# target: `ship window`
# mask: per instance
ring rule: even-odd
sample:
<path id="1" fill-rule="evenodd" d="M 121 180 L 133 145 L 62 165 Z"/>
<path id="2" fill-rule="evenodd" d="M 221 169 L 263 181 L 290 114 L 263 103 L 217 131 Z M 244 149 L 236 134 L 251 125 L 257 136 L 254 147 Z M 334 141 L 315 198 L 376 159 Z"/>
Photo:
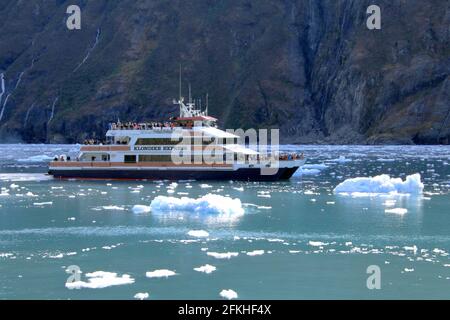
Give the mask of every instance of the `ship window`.
<path id="1" fill-rule="evenodd" d="M 124 158 L 124 162 L 127 163 L 136 163 L 136 155 L 125 155 Z"/>
<path id="2" fill-rule="evenodd" d="M 173 138 L 138 138 L 135 145 L 175 145 L 181 142 L 181 138 L 171 139 Z"/>
<path id="3" fill-rule="evenodd" d="M 139 155 L 139 162 L 170 162 L 172 161 L 171 156 L 172 155 Z"/>

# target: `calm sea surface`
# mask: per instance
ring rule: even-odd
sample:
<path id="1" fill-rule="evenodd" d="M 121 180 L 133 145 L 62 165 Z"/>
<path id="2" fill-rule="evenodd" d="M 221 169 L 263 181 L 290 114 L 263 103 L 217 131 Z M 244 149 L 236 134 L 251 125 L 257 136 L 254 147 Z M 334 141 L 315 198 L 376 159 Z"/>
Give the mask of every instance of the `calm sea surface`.
<path id="1" fill-rule="evenodd" d="M 287 150 L 305 152 L 309 166 L 288 181 L 272 183 L 235 182 L 157 181 L 59 181 L 46 176 L 46 162 L 55 155 L 69 152 L 76 155 L 78 145 L 0 145 L 0 299 L 133 299 L 137 293 L 148 293 L 148 299 L 222 299 L 220 291 L 231 289 L 242 299 L 307 299 L 354 298 L 369 299 L 450 298 L 450 148 L 439 146 L 396 146 L 384 147 L 350 146 L 282 146 Z M 332 192 L 339 183 L 349 178 L 374 176 L 382 174 L 403 178 L 419 172 L 425 187 L 422 195 L 379 195 L 365 196 L 337 195 Z M 174 203 L 172 210 L 146 212 L 156 196 L 183 198 L 189 205 L 183 206 L 166 198 Z M 212 205 L 231 212 L 221 214 L 196 205 L 194 200 L 208 194 L 221 195 Z M 381 289 L 368 290 L 366 283 L 368 266 L 379 266 Z M 68 266 L 77 266 L 81 271 L 77 290 L 66 287 Z M 215 268 L 211 273 L 193 270 L 206 264 Z M 393 208 L 407 209 L 401 214 L 388 211 Z M 240 199 L 241 205 L 231 202 L 229 198 Z M 236 206 L 243 208 L 243 213 L 235 214 Z"/>

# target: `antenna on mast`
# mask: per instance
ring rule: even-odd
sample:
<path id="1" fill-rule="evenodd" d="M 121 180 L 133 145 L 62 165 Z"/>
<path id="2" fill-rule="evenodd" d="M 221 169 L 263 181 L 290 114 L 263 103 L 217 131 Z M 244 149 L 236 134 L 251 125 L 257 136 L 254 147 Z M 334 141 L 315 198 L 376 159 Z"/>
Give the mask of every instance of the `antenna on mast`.
<path id="1" fill-rule="evenodd" d="M 205 115 L 208 116 L 208 112 L 209 100 L 209 95 L 207 92 L 206 97 L 206 106 Z"/>

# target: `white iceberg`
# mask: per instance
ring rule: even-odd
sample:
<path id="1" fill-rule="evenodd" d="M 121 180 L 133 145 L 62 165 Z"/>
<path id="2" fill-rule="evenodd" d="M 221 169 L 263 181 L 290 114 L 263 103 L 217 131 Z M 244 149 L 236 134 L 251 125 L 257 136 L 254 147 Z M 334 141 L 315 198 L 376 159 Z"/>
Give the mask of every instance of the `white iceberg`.
<path id="1" fill-rule="evenodd" d="M 132 209 L 133 213 L 139 214 L 142 213 L 147 213 L 151 211 L 151 210 L 150 206 L 142 205 L 134 205 Z"/>
<path id="2" fill-rule="evenodd" d="M 146 272 L 146 277 L 151 278 L 159 278 L 163 277 L 168 278 L 169 276 L 173 276 L 177 274 L 173 271 L 165 269 L 159 269 L 161 270 L 157 270 Z"/>
<path id="3" fill-rule="evenodd" d="M 229 289 L 225 289 L 220 292 L 220 296 L 229 300 L 238 298 L 238 297 L 237 293 L 233 290 Z"/>
<path id="4" fill-rule="evenodd" d="M 312 175 L 316 175 L 321 173 L 321 170 L 317 169 L 311 169 L 303 168 L 299 168 L 294 174 L 294 176 Z"/>
<path id="5" fill-rule="evenodd" d="M 249 256 L 255 256 L 262 255 L 266 252 L 263 250 L 256 250 L 252 251 L 245 253 Z"/>
<path id="6" fill-rule="evenodd" d="M 54 203 L 51 201 L 47 202 L 36 202 L 32 204 L 35 206 L 42 206 L 51 205 Z"/>
<path id="7" fill-rule="evenodd" d="M 307 243 L 311 246 L 316 246 L 318 247 L 328 245 L 328 243 L 326 243 L 318 241 L 310 241 Z"/>
<path id="8" fill-rule="evenodd" d="M 148 299 L 149 295 L 150 294 L 146 292 L 144 293 L 136 293 L 134 296 L 135 299 L 141 300 Z"/>
<path id="9" fill-rule="evenodd" d="M 330 161 L 330 162 L 345 163 L 350 162 L 353 160 L 345 158 L 345 156 L 341 156 L 343 155 L 339 156 L 339 158 L 331 160 Z"/>
<path id="10" fill-rule="evenodd" d="M 196 271 L 201 272 L 208 274 L 209 274 L 216 270 L 216 267 L 208 264 L 201 266 L 193 269 Z"/>
<path id="11" fill-rule="evenodd" d="M 127 274 L 121 275 L 123 276 L 118 276 L 117 273 L 100 271 L 97 271 L 92 273 L 87 273 L 86 276 L 89 280 L 87 282 L 83 281 L 67 282 L 65 286 L 69 289 L 74 289 L 89 288 L 94 289 L 103 288 L 111 286 L 120 285 L 131 284 L 136 281 Z"/>
<path id="12" fill-rule="evenodd" d="M 217 259 L 230 259 L 230 258 L 238 256 L 239 253 L 237 252 L 228 252 L 224 253 L 212 252 L 207 252 L 207 255 L 210 256 L 211 256 Z"/>
<path id="13" fill-rule="evenodd" d="M 49 156 L 45 155 L 38 155 L 34 156 L 31 156 L 27 158 L 21 159 L 16 160 L 19 162 L 47 162 L 53 160 L 54 157 Z"/>
<path id="14" fill-rule="evenodd" d="M 105 210 L 113 210 L 124 211 L 125 209 L 126 208 L 114 205 L 110 205 L 106 206 L 102 206 L 102 208 Z"/>
<path id="15" fill-rule="evenodd" d="M 323 163 L 321 164 L 306 164 L 301 167 L 303 169 L 314 169 L 321 170 L 326 169 L 329 167 L 325 164 Z"/>
<path id="16" fill-rule="evenodd" d="M 236 198 L 235 199 L 228 197 L 212 194 L 208 194 L 200 198 L 196 199 L 185 197 L 180 198 L 163 196 L 158 196 L 152 200 L 150 207 L 152 212 L 165 212 L 178 211 L 199 213 L 227 215 L 243 215 L 244 211 L 240 199 Z"/>
<path id="17" fill-rule="evenodd" d="M 208 237 L 209 235 L 210 234 L 206 231 L 202 230 L 190 230 L 188 233 L 189 236 L 196 237 L 200 237 L 198 238 L 204 237 Z"/>
<path id="18" fill-rule="evenodd" d="M 423 182 L 422 184 L 420 174 L 417 173 L 412 175 L 407 176 L 404 181 L 400 178 L 392 178 L 388 175 L 385 174 L 373 177 L 360 177 L 348 179 L 336 186 L 333 193 L 344 194 L 373 195 L 382 194 L 422 194 L 424 187 Z"/>
<path id="19" fill-rule="evenodd" d="M 405 208 L 394 208 L 390 209 L 386 209 L 385 212 L 388 213 L 392 213 L 400 215 L 403 215 L 407 213 L 409 211 Z"/>

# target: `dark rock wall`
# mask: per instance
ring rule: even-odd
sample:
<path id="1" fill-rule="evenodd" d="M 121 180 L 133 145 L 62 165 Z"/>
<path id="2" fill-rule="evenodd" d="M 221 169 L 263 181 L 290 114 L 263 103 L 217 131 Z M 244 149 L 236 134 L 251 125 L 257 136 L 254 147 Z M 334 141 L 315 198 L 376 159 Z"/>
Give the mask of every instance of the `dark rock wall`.
<path id="1" fill-rule="evenodd" d="M 177 111 L 170 101 L 178 95 L 178 67 L 182 63 L 184 96 L 190 81 L 195 98 L 203 98 L 209 92 L 211 114 L 219 118 L 222 126 L 229 128 L 280 128 L 283 142 L 308 143 L 449 143 L 450 135 L 449 71 L 450 67 L 450 1 L 396 0 L 168 0 L 77 1 L 51 0 L 1 0 L 0 5 L 0 73 L 4 74 L 6 89 L 1 102 L 0 141 L 51 142 L 76 142 L 87 136 L 102 136 L 109 121 L 124 120 L 165 119 Z M 77 3 L 82 9 L 82 30 L 70 32 L 66 27 L 66 7 Z M 371 4 L 380 5 L 382 12 L 382 29 L 373 31 L 366 29 L 366 9 Z"/>

